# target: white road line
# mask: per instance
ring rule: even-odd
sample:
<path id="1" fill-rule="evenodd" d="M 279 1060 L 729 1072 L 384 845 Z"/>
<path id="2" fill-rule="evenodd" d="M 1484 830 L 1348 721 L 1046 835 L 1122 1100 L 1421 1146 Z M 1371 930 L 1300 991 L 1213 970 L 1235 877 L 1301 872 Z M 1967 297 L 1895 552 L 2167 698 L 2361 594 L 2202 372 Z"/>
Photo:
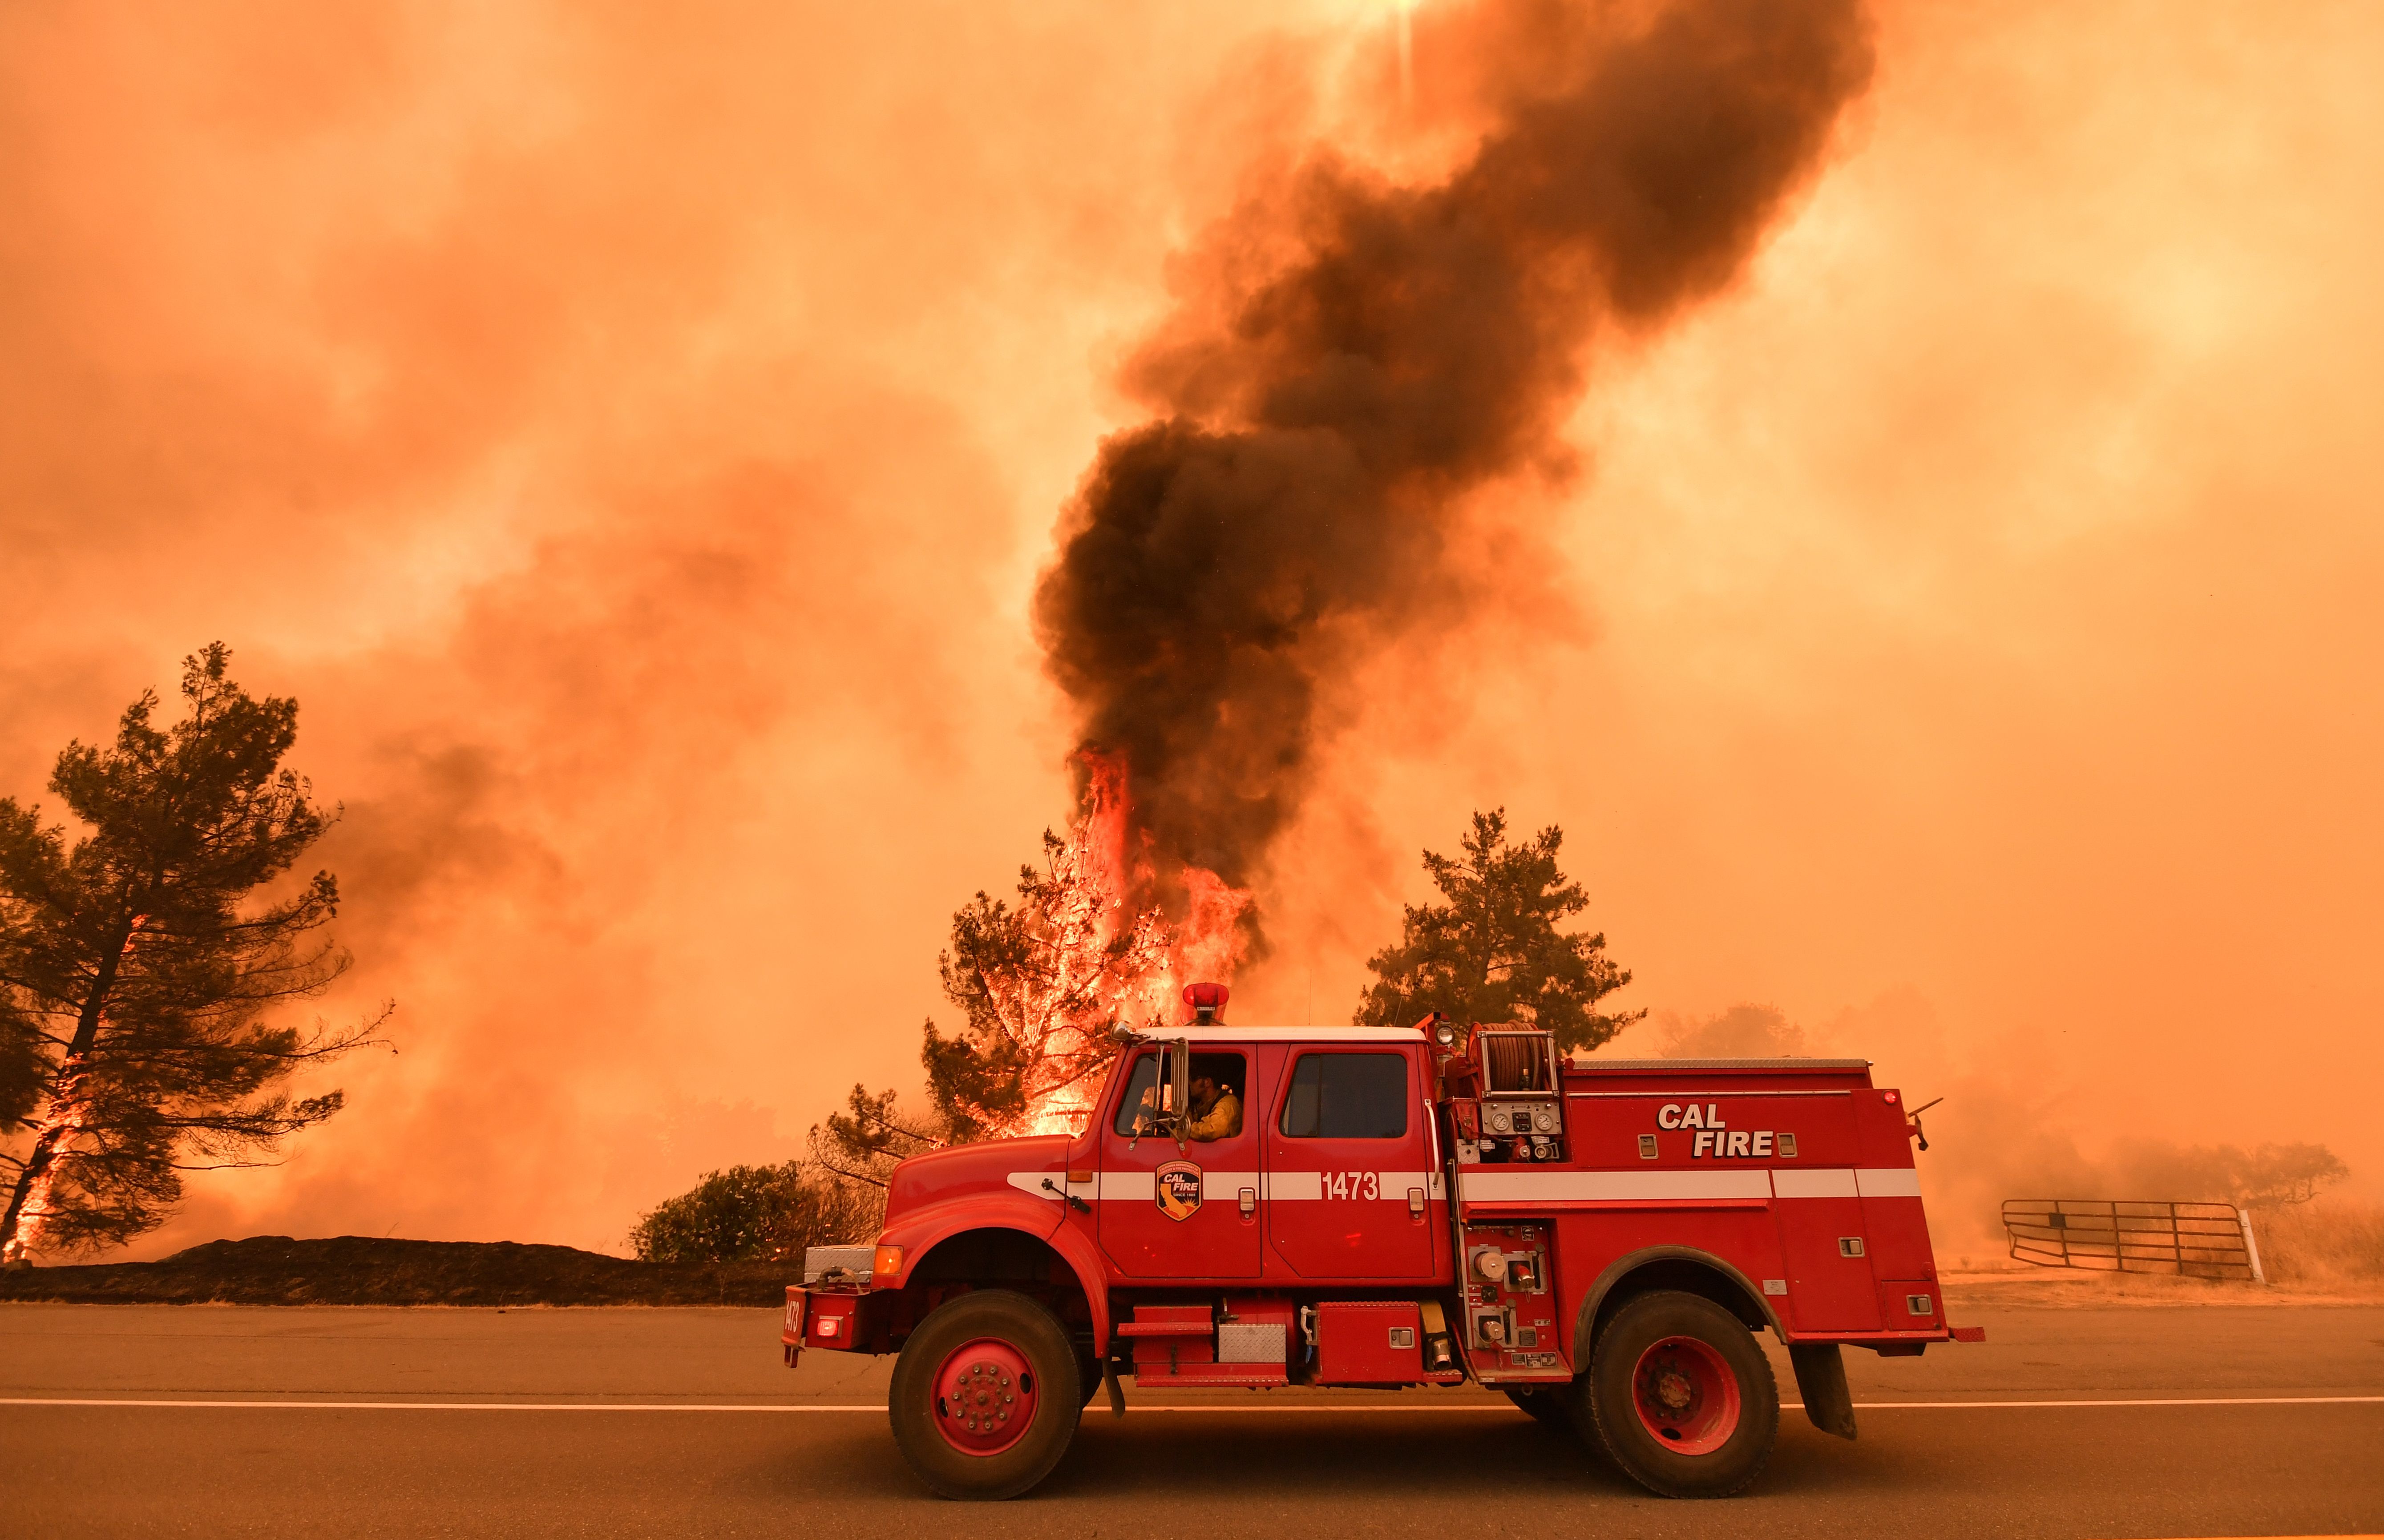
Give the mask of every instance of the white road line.
<path id="1" fill-rule="evenodd" d="M 2384 1396 L 2330 1396 L 2323 1397 L 2194 1397 L 2018 1401 L 1896 1401 L 1853 1404 L 1859 1410 L 1957 1410 L 1980 1407 L 2021 1409 L 2335 1405 L 2384 1404 Z"/>
<path id="2" fill-rule="evenodd" d="M 884 1413 L 884 1404 L 838 1404 L 569 1403 L 0 1397 L 0 1406 L 315 1410 L 770 1413 Z M 1980 1401 L 1897 1401 L 1854 1403 L 1856 1410 L 2084 1409 L 2241 1406 L 2384 1405 L 2384 1396 L 2349 1396 Z M 1175 1412 L 1267 1414 L 1513 1412 L 1513 1406 L 1501 1402 L 1449 1405 L 1324 1404 L 1319 1405 L 1144 1405 L 1128 1410 Z M 1802 1410 L 1801 1403 L 1782 1402 L 1782 1410 Z"/>
<path id="3" fill-rule="evenodd" d="M 1854 1403 L 1856 1410 L 1929 1410 L 2106 1408 L 2191 1406 L 2285 1406 L 2353 1404 L 2384 1404 L 2384 1396 L 2367 1397 L 2336 1397 L 2133 1400 L 1918 1402 Z M 1247 1412 L 1284 1413 L 1379 1412 L 1484 1412 L 1514 1410 L 1501 1403 L 1438 1407 L 1368 1405 L 1347 1406 L 1276 1406 L 1245 1407 L 1215 1405 L 1129 1406 L 1129 1410 L 1218 1413 Z M 1802 1403 L 1782 1402 L 1782 1411 L 1801 1411 Z"/>

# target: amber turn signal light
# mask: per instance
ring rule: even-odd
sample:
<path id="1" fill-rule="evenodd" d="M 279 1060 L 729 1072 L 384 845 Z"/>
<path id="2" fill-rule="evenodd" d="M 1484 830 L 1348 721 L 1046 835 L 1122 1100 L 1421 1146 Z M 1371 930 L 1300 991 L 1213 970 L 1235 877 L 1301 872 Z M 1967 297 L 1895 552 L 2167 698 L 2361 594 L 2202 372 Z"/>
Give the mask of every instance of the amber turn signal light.
<path id="1" fill-rule="evenodd" d="M 901 1247 L 881 1245 L 875 1248 L 873 1258 L 872 1273 L 874 1278 L 886 1278 L 900 1273 L 904 1253 Z"/>

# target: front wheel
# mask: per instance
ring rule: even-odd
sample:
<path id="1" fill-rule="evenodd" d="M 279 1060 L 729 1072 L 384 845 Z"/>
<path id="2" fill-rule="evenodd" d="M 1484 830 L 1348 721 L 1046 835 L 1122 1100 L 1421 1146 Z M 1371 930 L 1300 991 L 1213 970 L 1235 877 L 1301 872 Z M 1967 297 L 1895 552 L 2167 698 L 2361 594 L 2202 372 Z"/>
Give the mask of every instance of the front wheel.
<path id="1" fill-rule="evenodd" d="M 895 1439 L 910 1465 L 933 1493 L 951 1499 L 1001 1499 L 1023 1494 L 1043 1480 L 1063 1457 L 1075 1433 L 1083 1404 L 1077 1355 L 1064 1327 L 1048 1310 L 1027 1297 L 1010 1290 L 976 1290 L 959 1296 L 935 1310 L 908 1338 L 895 1367 L 889 1388 L 889 1414 Z"/>
<path id="2" fill-rule="evenodd" d="M 1623 1304 L 1598 1336 L 1582 1397 L 1600 1440 L 1624 1472 L 1658 1495 L 1682 1497 L 1731 1496 L 1753 1483 L 1767 1462 L 1778 1432 L 1778 1397 L 1769 1363 L 1746 1326 L 1726 1309 L 1700 1296 L 1676 1291 L 1650 1291 Z"/>

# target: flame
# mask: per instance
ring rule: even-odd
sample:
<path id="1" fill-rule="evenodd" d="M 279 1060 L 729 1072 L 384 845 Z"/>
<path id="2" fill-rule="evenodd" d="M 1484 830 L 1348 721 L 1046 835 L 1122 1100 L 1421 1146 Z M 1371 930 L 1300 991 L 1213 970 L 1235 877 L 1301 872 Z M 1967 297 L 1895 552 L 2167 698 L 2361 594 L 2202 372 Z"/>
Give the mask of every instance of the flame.
<path id="1" fill-rule="evenodd" d="M 1180 875 L 1187 903 L 1183 920 L 1172 923 L 1150 897 L 1156 884 L 1144 837 L 1134 826 L 1127 767 L 1123 759 L 1086 750 L 1078 756 L 1086 783 L 1079 812 L 1051 857 L 1051 893 L 1045 903 L 1039 966 L 1021 970 L 1005 990 L 1004 1029 L 1037 1055 L 1026 1111 L 1016 1132 L 1080 1134 L 1086 1124 L 1116 1025 L 1144 1030 L 1188 1020 L 1182 991 L 1194 981 L 1230 982 L 1245 953 L 1241 922 L 1253 899 L 1250 890 L 1231 887 L 1207 869 L 1190 867 Z"/>
<path id="2" fill-rule="evenodd" d="M 91 1125 L 93 1109 L 87 1081 L 89 1063 L 86 1054 L 70 1054 L 60 1065 L 58 1076 L 47 1098 L 46 1117 L 37 1125 L 43 1131 L 36 1137 L 35 1159 L 45 1149 L 49 1156 L 29 1184 L 12 1231 L 0 1243 L 0 1263 L 23 1260 L 34 1248 L 54 1211 L 53 1193 L 68 1159 L 75 1153 L 76 1137 Z M 118 953 L 120 967 L 144 941 L 143 933 L 151 916 L 143 913 L 130 917 Z"/>
<path id="3" fill-rule="evenodd" d="M 1245 940 L 1239 922 L 1252 901 L 1251 890 L 1229 887 L 1211 870 L 1188 867 L 1182 876 L 1189 901 L 1189 913 L 1177 931 L 1167 969 L 1168 993 L 1182 1019 L 1188 1019 L 1189 1008 L 1182 1004 L 1183 987 L 1204 981 L 1230 984 L 1243 958 Z"/>
<path id="4" fill-rule="evenodd" d="M 59 1084 L 49 1099 L 43 1141 L 55 1153 L 31 1181 L 12 1231 L 0 1247 L 0 1261 L 16 1261 L 25 1257 L 39 1241 L 43 1225 L 51 1214 L 53 1192 L 76 1137 L 89 1122 L 90 1107 L 84 1093 L 79 1060 L 64 1066 Z"/>

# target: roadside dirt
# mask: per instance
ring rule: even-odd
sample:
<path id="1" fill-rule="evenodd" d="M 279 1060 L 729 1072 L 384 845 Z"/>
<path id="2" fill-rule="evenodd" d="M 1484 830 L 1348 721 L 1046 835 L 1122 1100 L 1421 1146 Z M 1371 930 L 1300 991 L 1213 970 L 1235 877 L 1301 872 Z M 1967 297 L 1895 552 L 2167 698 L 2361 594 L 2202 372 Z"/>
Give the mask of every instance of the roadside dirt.
<path id="1" fill-rule="evenodd" d="M 349 1236 L 300 1240 L 281 1236 L 210 1242 L 154 1262 L 51 1266 L 0 1272 L 0 1301 L 168 1304 L 516 1306 L 540 1305 L 773 1306 L 781 1303 L 786 1284 L 800 1281 L 800 1267 L 782 1263 L 652 1264 L 551 1245 L 447 1242 Z"/>

